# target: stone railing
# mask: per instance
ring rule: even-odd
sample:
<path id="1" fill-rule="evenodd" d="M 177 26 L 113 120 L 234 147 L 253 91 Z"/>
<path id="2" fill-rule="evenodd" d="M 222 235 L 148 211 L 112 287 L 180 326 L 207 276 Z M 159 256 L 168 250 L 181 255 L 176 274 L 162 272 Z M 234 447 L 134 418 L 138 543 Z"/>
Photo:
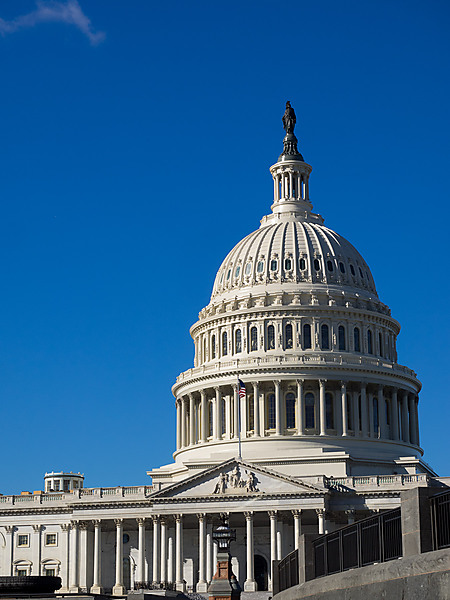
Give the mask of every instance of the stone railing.
<path id="1" fill-rule="evenodd" d="M 368 356 L 359 356 L 350 354 L 320 353 L 304 353 L 300 354 L 288 354 L 281 356 L 264 356 L 252 358 L 242 358 L 231 360 L 221 360 L 190 369 L 182 373 L 177 377 L 176 382 L 181 383 L 190 379 L 196 376 L 212 374 L 219 374 L 226 370 L 242 371 L 246 369 L 251 369 L 262 366 L 278 368 L 282 365 L 289 366 L 299 366 L 306 365 L 310 366 L 319 365 L 329 365 L 362 366 L 365 368 L 376 368 L 388 370 L 394 373 L 398 373 L 405 374 L 411 377 L 416 377 L 416 373 L 407 367 L 384 359 Z"/>
<path id="2" fill-rule="evenodd" d="M 327 487 L 339 490 L 342 489 L 383 488 L 389 487 L 394 488 L 402 487 L 410 485 L 428 486 L 429 478 L 428 474 L 405 474 L 401 475 L 389 475 L 367 476 L 358 476 L 331 478 L 325 478 L 325 484 Z"/>
<path id="3" fill-rule="evenodd" d="M 154 490 L 152 486 L 122 486 L 113 488 L 82 488 L 68 492 L 47 493 L 33 494 L 11 495 L 0 496 L 0 506 L 4 507 L 8 506 L 50 503 L 70 503 L 74 501 L 96 501 L 104 499 L 106 501 L 124 497 L 133 497 L 137 499 L 145 499 Z"/>

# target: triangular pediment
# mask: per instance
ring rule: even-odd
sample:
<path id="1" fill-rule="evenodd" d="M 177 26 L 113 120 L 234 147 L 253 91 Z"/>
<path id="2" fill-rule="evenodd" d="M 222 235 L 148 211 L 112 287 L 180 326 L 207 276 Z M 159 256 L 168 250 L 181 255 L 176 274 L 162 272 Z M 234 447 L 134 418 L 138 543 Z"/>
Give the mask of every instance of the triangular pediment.
<path id="1" fill-rule="evenodd" d="M 287 494 L 323 493 L 324 490 L 285 475 L 281 475 L 270 470 L 256 466 L 240 459 L 231 459 L 167 487 L 151 495 L 152 499 L 161 499 L 191 497 L 205 497 L 218 498 L 226 496 L 257 496 Z"/>

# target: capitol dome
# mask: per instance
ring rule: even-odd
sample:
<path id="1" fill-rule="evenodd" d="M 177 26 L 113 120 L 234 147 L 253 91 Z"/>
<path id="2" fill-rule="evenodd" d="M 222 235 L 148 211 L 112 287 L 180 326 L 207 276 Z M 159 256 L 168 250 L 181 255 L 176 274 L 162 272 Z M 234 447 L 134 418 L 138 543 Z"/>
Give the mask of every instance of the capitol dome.
<path id="1" fill-rule="evenodd" d="M 153 482 L 160 483 L 185 477 L 191 469 L 202 469 L 232 458 L 241 457 L 261 466 L 304 477 L 319 475 L 333 477 L 374 474 L 413 473 L 426 471 L 419 442 L 418 397 L 421 385 L 414 372 L 397 361 L 396 339 L 401 327 L 391 316 L 389 307 L 379 300 L 371 272 L 359 252 L 344 238 L 325 226 L 322 216 L 313 212 L 309 191 L 309 180 L 312 169 L 298 150 L 294 131 L 295 115 L 290 104 L 282 120 L 286 131 L 282 153 L 270 170 L 273 180 L 273 200 L 270 214 L 263 217 L 259 229 L 248 235 L 230 251 L 217 272 L 209 304 L 200 311 L 198 320 L 190 329 L 195 347 L 194 366 L 179 375 L 172 389 L 176 399 L 177 421 L 177 446 L 173 464 L 152 471 Z"/>

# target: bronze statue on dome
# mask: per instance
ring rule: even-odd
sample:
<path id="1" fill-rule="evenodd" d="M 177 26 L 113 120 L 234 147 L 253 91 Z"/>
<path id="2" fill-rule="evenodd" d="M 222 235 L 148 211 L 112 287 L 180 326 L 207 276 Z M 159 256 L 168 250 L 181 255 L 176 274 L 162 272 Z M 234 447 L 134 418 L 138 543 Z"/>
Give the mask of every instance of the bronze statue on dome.
<path id="1" fill-rule="evenodd" d="M 286 107 L 285 112 L 282 118 L 283 126 L 287 134 L 294 132 L 296 121 L 296 117 L 294 109 L 291 106 L 290 101 L 286 101 Z"/>

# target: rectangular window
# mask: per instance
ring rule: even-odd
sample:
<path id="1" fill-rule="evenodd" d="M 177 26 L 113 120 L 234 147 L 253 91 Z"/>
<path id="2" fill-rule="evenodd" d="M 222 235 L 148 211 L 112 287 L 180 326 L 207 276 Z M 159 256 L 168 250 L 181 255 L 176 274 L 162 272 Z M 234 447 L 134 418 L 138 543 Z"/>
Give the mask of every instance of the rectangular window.
<path id="1" fill-rule="evenodd" d="M 57 544 L 57 534 L 55 533 L 47 533 L 45 539 L 45 545 L 48 546 L 56 546 Z"/>
<path id="2" fill-rule="evenodd" d="M 58 480 L 54 481 L 54 491 L 60 491 L 60 482 L 61 481 Z"/>
<path id="3" fill-rule="evenodd" d="M 29 535 L 27 534 L 19 534 L 18 537 L 17 546 L 20 547 L 28 547 L 29 545 Z"/>
<path id="4" fill-rule="evenodd" d="M 65 480 L 67 479 L 63 480 L 63 491 L 68 492 L 69 490 L 70 484 L 70 480 Z"/>
<path id="5" fill-rule="evenodd" d="M 46 568 L 45 571 L 45 575 L 48 576 L 54 577 L 56 576 L 56 572 L 55 568 Z"/>
<path id="6" fill-rule="evenodd" d="M 17 576 L 24 577 L 28 574 L 26 569 L 17 569 Z"/>

